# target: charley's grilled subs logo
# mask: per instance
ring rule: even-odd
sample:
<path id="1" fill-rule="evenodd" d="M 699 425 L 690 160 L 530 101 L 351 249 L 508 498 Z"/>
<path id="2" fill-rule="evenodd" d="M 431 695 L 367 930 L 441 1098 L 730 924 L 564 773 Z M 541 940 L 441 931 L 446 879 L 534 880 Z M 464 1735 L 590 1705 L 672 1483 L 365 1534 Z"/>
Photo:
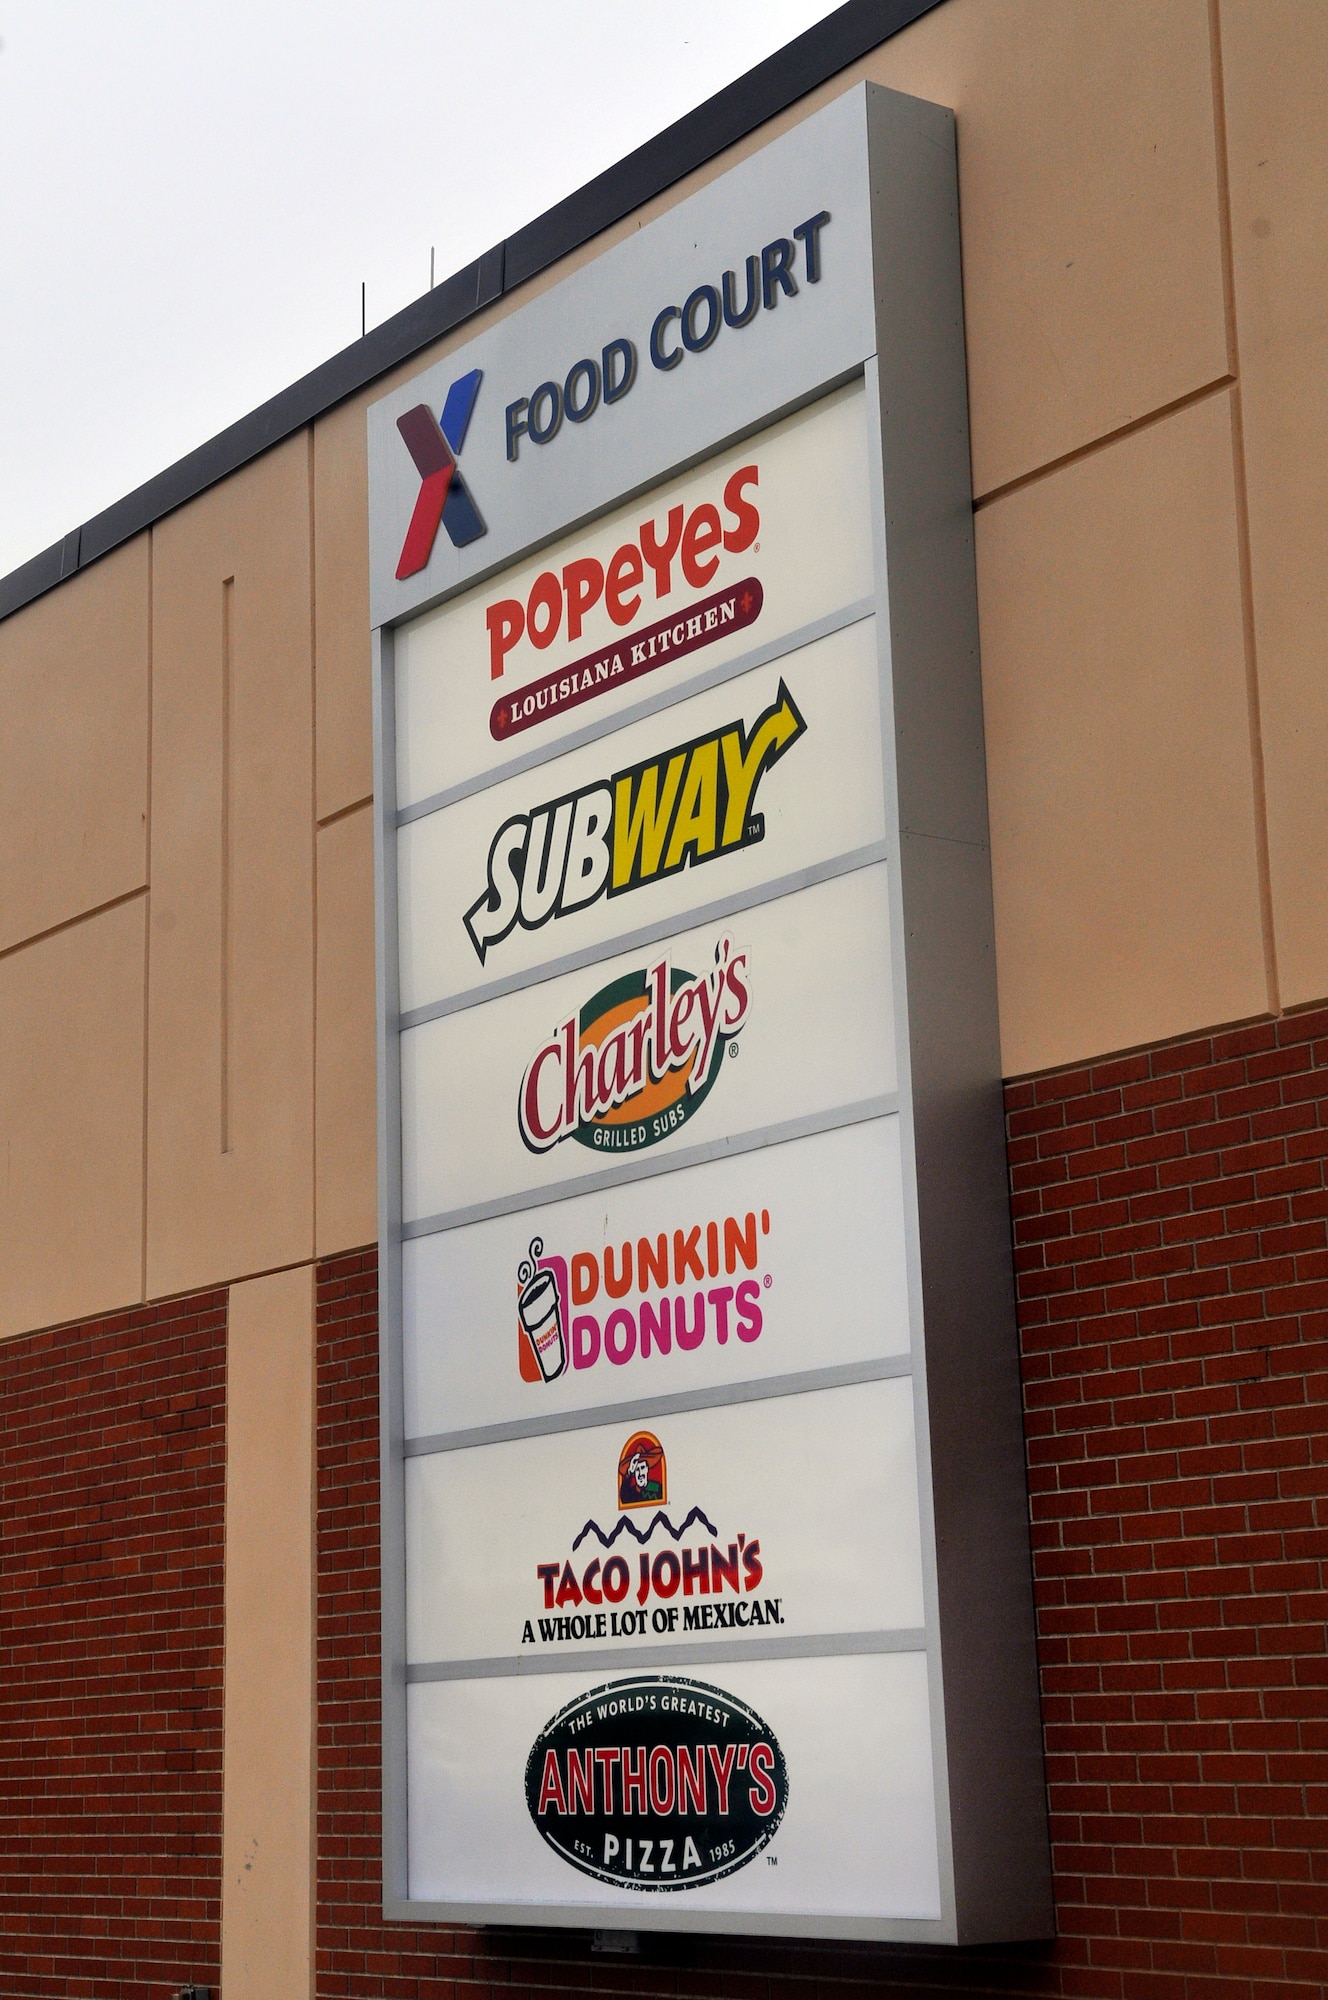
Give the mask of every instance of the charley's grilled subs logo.
<path id="1" fill-rule="evenodd" d="M 774 702 L 747 728 L 740 718 L 619 772 L 509 818 L 496 832 L 489 850 L 486 889 L 465 914 L 464 923 L 480 962 L 519 925 L 528 932 L 592 905 L 606 894 L 611 898 L 762 841 L 766 825 L 754 802 L 763 776 L 806 732 L 806 724 L 782 678 Z"/>
<path id="2" fill-rule="evenodd" d="M 524 1145 L 541 1154 L 569 1137 L 596 1151 L 630 1151 L 652 1146 L 670 1136 L 694 1114 L 711 1090 L 731 1041 L 744 1026 L 750 1007 L 748 956 L 725 935 L 716 944 L 712 969 L 698 976 L 672 965 L 669 954 L 606 985 L 554 1031 L 527 1064 L 518 1096 L 518 1125 Z"/>

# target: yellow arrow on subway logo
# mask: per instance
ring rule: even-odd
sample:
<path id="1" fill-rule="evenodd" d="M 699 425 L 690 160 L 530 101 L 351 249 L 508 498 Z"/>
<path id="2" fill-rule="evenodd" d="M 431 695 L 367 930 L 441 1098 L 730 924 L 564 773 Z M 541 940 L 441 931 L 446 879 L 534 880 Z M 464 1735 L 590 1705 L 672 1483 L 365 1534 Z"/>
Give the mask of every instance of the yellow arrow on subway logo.
<path id="1" fill-rule="evenodd" d="M 740 719 L 617 774 L 613 778 L 612 865 L 607 893 L 617 895 L 679 868 L 750 844 L 764 837 L 763 819 L 752 811 L 761 776 L 804 734 L 807 726 L 782 678 L 774 702 L 746 729 Z"/>

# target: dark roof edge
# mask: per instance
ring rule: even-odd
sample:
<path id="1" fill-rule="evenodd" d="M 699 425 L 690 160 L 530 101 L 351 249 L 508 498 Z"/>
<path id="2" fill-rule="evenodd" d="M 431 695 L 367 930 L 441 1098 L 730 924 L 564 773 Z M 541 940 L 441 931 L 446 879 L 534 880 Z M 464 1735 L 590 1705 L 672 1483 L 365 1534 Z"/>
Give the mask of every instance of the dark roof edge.
<path id="1" fill-rule="evenodd" d="M 847 3 L 497 246 L 248 414 L 0 580 L 0 620 L 7 617 L 445 335 L 504 293 L 513 290 L 740 140 L 937 5 L 941 0 L 847 0 Z"/>

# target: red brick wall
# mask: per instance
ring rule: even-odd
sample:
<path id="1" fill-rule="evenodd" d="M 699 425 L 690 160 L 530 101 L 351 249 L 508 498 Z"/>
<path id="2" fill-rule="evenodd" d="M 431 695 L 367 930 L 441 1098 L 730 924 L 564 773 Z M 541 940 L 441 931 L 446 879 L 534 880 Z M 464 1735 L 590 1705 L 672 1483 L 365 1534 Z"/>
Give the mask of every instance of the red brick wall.
<path id="1" fill-rule="evenodd" d="M 220 1890 L 225 1298 L 212 1294 L 5 1342 L 0 1352 L 0 1992 L 14 2000 L 85 1995 L 101 2000 L 160 2000 L 189 1976 L 217 1978 Z"/>
<path id="2" fill-rule="evenodd" d="M 1328 1502 L 1328 1015 L 1321 1011 L 1010 1086 L 1008 1103 L 1041 1657 L 1060 1938 L 1053 1944 L 972 1953 L 644 1938 L 641 1961 L 592 1959 L 584 1935 L 456 1932 L 383 1925 L 375 1913 L 379 1878 L 376 1295 L 372 1257 L 344 1258 L 320 1271 L 320 1755 L 318 1991 L 321 2000 L 426 2000 L 464 1988 L 521 1995 L 615 1990 L 678 2000 L 839 2000 L 864 1983 L 892 1992 L 1063 1996 L 1063 2000 L 1258 2000 L 1321 1993 L 1328 1984 L 1328 1676 L 1324 1564 Z"/>
<path id="3" fill-rule="evenodd" d="M 1014 1086 L 1007 1092 L 1046 1736 L 1062 1943 L 1080 1993 L 1253 1996 L 1293 1984 L 1318 1992 L 1328 1981 L 1328 1604 L 1324 1568 L 1328 1519 L 1328 1011 L 1316 1011 Z"/>

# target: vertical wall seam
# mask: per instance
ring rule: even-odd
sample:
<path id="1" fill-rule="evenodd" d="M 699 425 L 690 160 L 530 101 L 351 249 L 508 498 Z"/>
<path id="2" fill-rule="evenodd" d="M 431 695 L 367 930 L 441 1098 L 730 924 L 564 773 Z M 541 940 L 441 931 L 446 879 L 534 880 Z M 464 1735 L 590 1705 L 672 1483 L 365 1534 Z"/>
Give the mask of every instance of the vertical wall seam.
<path id="1" fill-rule="evenodd" d="M 309 1726 L 308 1761 L 309 1864 L 307 1932 L 311 1995 L 316 1988 L 317 1932 L 318 1785 L 317 1780 L 318 1664 L 317 1626 L 318 1578 L 317 1506 L 317 1264 L 310 1262 L 308 1362 L 310 1403 L 308 1616 Z M 311 1096 L 311 1259 L 317 1259 L 319 1207 L 318 1170 L 318 961 L 319 957 L 317 627 L 315 424 L 308 426 L 307 474 L 308 482 L 311 748 L 310 793 L 312 979 L 311 984 L 312 1045 Z"/>
<path id="2" fill-rule="evenodd" d="M 318 983 L 319 950 L 318 837 L 318 731 L 317 686 L 318 679 L 315 466 L 315 424 L 308 425 L 307 468 L 308 486 L 311 739 L 310 794 L 311 884 L 312 912 L 311 930 L 312 952 L 311 1008 L 312 1014 L 311 1131 L 311 1254 L 316 1257 L 318 1249 L 319 1201 L 318 1176 L 318 1073 L 319 1039 Z"/>
<path id="3" fill-rule="evenodd" d="M 1219 0 L 1208 0 L 1219 223 L 1228 361 L 1233 380 L 1229 401 L 1240 592 L 1256 853 L 1267 1006 L 1273 1016 L 1281 1013 L 1260 696 L 1240 370 L 1238 326 L 1236 310 L 1228 144 Z"/>
<path id="4" fill-rule="evenodd" d="M 147 692 L 144 857 L 145 880 L 143 994 L 141 1178 L 140 1213 L 140 1301 L 147 1301 L 149 1086 L 150 1041 L 149 1036 L 151 933 L 153 727 L 154 693 L 155 527 L 150 527 L 147 534 Z"/>
<path id="5" fill-rule="evenodd" d="M 233 606 L 235 575 L 222 581 L 221 762 L 221 835 L 220 955 L 220 1149 L 223 1156 L 231 1151 L 231 958 L 232 954 L 231 921 L 231 842 L 233 627 Z"/>

